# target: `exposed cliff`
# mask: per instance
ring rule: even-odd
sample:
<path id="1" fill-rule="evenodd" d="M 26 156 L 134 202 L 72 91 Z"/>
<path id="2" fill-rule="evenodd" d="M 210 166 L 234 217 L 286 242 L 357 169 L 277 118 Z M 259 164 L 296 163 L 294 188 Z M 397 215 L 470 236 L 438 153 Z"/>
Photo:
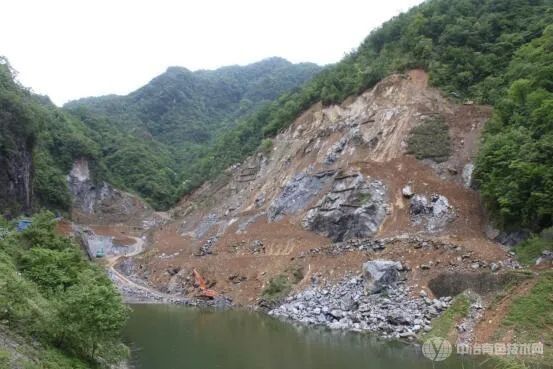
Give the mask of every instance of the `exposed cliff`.
<path id="1" fill-rule="evenodd" d="M 33 137 L 15 137 L 10 143 L 10 147 L 0 147 L 0 205 L 3 215 L 11 216 L 21 213 L 27 213 L 31 211 L 33 203 L 33 161 L 32 157 L 33 145 Z"/>
<path id="2" fill-rule="evenodd" d="M 0 215 L 14 215 L 31 210 L 33 198 L 33 153 L 36 137 L 36 126 L 35 117 L 22 96 L 23 92 L 13 80 L 12 71 L 6 61 L 0 57 Z"/>
<path id="3" fill-rule="evenodd" d="M 154 212 L 151 207 L 137 196 L 129 193 L 118 190 L 108 183 L 101 181 L 95 182 L 91 177 L 88 160 L 81 158 L 75 162 L 67 178 L 68 187 L 72 197 L 72 218 L 76 223 L 91 224 L 89 223 L 102 225 L 105 224 L 113 225 L 116 223 L 123 223 L 140 227 L 146 219 L 152 216 Z"/>

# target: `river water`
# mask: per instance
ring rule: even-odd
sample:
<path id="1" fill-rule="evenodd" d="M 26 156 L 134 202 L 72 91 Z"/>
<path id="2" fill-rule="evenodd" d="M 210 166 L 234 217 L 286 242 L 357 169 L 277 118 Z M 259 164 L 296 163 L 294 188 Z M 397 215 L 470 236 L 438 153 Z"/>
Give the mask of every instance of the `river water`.
<path id="1" fill-rule="evenodd" d="M 347 333 L 290 324 L 259 313 L 232 310 L 228 311 L 211 311 L 171 305 L 133 305 L 131 318 L 124 333 L 125 339 L 132 349 L 131 365 L 137 369 L 425 369 L 429 368 L 454 369 L 481 368 L 475 362 L 453 355 L 445 361 L 434 363 L 422 355 L 420 347 L 394 342 L 382 342 L 363 334 Z"/>

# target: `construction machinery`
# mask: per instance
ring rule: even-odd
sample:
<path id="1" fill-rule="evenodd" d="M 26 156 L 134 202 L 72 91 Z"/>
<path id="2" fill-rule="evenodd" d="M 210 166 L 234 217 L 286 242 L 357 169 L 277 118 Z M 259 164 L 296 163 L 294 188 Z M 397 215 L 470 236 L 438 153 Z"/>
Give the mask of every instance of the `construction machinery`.
<path id="1" fill-rule="evenodd" d="M 207 285 L 205 280 L 196 269 L 193 269 L 193 272 L 196 284 L 200 289 L 201 293 L 200 296 L 205 298 L 212 299 L 216 297 L 217 296 L 217 292 L 211 289 L 207 289 Z"/>

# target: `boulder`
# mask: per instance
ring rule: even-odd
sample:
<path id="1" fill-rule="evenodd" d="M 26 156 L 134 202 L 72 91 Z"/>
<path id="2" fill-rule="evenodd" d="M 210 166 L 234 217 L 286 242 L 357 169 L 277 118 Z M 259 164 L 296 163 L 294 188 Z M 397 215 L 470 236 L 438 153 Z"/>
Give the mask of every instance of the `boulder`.
<path id="1" fill-rule="evenodd" d="M 385 287 L 399 280 L 399 271 L 402 270 L 402 266 L 400 262 L 385 260 L 372 260 L 374 261 L 369 261 L 363 264 L 363 273 L 365 280 L 365 288 L 368 293 L 376 293 L 380 291 Z"/>
<path id="2" fill-rule="evenodd" d="M 416 195 L 412 197 L 410 204 L 410 211 L 411 215 L 422 215 L 431 213 L 432 209 L 427 198 L 425 196 L 421 195 Z"/>
<path id="3" fill-rule="evenodd" d="M 409 184 L 404 187 L 403 187 L 402 191 L 402 195 L 406 198 L 410 198 L 414 196 L 414 192 L 412 186 Z"/>
<path id="4" fill-rule="evenodd" d="M 412 197 L 410 203 L 410 209 L 411 221 L 416 224 L 423 224 L 428 231 L 432 232 L 442 230 L 446 224 L 453 220 L 455 217 L 455 212 L 453 208 L 449 203 L 448 199 L 444 195 L 436 194 L 432 195 L 430 201 L 426 196 L 417 194 Z"/>

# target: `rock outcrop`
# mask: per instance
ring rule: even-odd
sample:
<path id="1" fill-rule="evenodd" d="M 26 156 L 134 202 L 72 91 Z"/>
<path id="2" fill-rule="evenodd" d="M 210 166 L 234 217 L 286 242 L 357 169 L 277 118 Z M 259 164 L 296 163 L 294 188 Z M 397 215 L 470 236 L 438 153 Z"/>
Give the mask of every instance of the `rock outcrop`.
<path id="1" fill-rule="evenodd" d="M 12 143 L 13 147 L 5 152 L 0 148 L 0 207 L 1 215 L 14 216 L 20 213 L 30 212 L 33 205 L 33 162 L 32 155 L 33 145 L 31 140 L 26 140 L 19 137 L 15 137 L 15 142 Z"/>
<path id="2" fill-rule="evenodd" d="M 267 213 L 269 221 L 275 221 L 280 219 L 284 216 L 294 214 L 301 210 L 306 208 L 309 204 L 319 193 L 326 184 L 331 180 L 334 173 L 333 171 L 325 171 L 323 172 L 311 175 L 304 172 L 297 174 L 291 181 L 287 183 L 283 189 L 275 198 L 269 207 Z"/>
<path id="3" fill-rule="evenodd" d="M 354 238 L 366 238 L 375 234 L 386 215 L 387 210 L 386 199 L 386 187 L 381 181 L 368 179 L 359 173 L 346 174 L 340 172 L 334 179 L 333 185 L 329 193 L 323 197 L 315 207 L 308 212 L 303 221 L 305 228 L 325 236 L 336 242 L 342 241 Z"/>
<path id="4" fill-rule="evenodd" d="M 74 220 L 83 223 L 87 223 L 92 219 L 97 223 L 101 223 L 108 224 L 116 222 L 132 222 L 142 225 L 142 222 L 153 215 L 153 210 L 137 196 L 121 191 L 102 181 L 98 182 L 94 181 L 91 175 L 87 159 L 80 159 L 75 162 L 71 171 L 67 177 L 67 181 L 73 204 L 72 207 Z"/>

